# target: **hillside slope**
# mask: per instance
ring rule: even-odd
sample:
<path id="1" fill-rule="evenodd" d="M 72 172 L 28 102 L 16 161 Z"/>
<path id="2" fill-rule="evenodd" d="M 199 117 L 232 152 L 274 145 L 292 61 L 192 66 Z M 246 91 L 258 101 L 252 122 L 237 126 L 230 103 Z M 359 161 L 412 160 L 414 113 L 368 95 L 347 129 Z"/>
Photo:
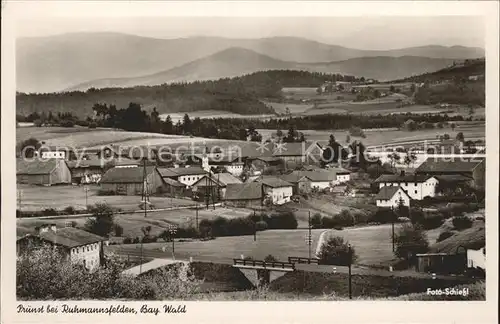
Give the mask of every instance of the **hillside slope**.
<path id="1" fill-rule="evenodd" d="M 321 43 L 301 38 L 291 37 L 277 37 L 258 39 L 231 39 L 216 37 L 194 37 L 174 39 L 159 39 L 116 33 L 103 32 L 99 33 L 76 33 L 36 38 L 19 38 L 16 43 L 17 90 L 23 92 L 47 92 L 60 91 L 69 87 L 91 80 L 108 78 L 135 77 L 152 74 L 171 69 L 232 47 L 245 48 L 278 60 L 305 63 L 340 61 L 354 58 L 376 56 L 421 56 L 433 58 L 443 58 L 464 59 L 484 56 L 484 50 L 479 48 L 428 46 L 382 51 L 370 51 L 353 49 Z"/>
<path id="2" fill-rule="evenodd" d="M 251 50 L 236 47 L 224 50 L 209 56 L 166 71 L 140 77 L 130 78 L 110 78 L 90 81 L 68 88 L 67 91 L 79 90 L 84 91 L 90 88 L 121 87 L 126 87 L 146 85 L 157 85 L 165 83 L 210 80 L 238 76 L 259 71 L 284 69 L 326 73 L 332 73 L 385 80 L 432 71 L 451 65 L 455 60 L 449 59 L 443 59 L 407 56 L 401 57 L 368 57 L 351 59 L 343 61 L 322 63 L 300 63 L 278 60 Z"/>

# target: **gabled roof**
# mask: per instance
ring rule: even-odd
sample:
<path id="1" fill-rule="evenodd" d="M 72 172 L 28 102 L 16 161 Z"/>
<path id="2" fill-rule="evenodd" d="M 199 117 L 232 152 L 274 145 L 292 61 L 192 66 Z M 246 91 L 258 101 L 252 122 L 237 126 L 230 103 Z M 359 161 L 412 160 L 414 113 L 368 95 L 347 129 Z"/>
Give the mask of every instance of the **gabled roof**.
<path id="1" fill-rule="evenodd" d="M 373 182 L 377 183 L 390 182 L 396 183 L 409 182 L 424 182 L 430 178 L 432 177 L 430 176 L 420 174 L 418 175 L 414 174 L 400 175 L 389 174 L 385 174 L 383 175 L 382 175 Z"/>
<path id="2" fill-rule="evenodd" d="M 51 243 L 71 248 L 84 245 L 105 241 L 106 239 L 102 237 L 86 231 L 71 227 L 67 227 L 63 228 L 58 228 L 55 232 L 51 230 L 46 231 L 36 235 L 30 235 L 28 236 L 38 237 L 42 239 Z"/>
<path id="3" fill-rule="evenodd" d="M 212 182 L 207 181 L 207 175 L 206 175 L 201 178 L 195 183 L 194 182 L 193 186 L 200 186 L 200 187 L 213 185 L 214 183 L 219 185 L 220 186 L 228 186 L 226 185 L 231 184 L 238 183 L 236 184 L 242 183 L 242 181 L 231 174 L 229 173 L 220 173 L 210 176 L 210 181 Z"/>
<path id="4" fill-rule="evenodd" d="M 254 200 L 263 198 L 262 184 L 257 182 L 250 182 L 252 183 L 232 184 L 228 184 L 226 190 L 224 200 Z"/>
<path id="5" fill-rule="evenodd" d="M 58 161 L 55 159 L 42 159 L 36 158 L 31 161 L 29 161 L 22 159 L 18 159 L 16 162 L 16 174 L 38 175 L 45 174 L 50 174 L 57 166 Z M 63 160 L 59 160 L 63 163 L 67 163 Z"/>
<path id="6" fill-rule="evenodd" d="M 316 170 L 318 171 L 305 171 L 301 173 L 305 175 L 314 182 L 327 182 L 335 180 L 336 178 L 335 174 L 331 172 L 326 171 L 322 171 Z"/>
<path id="7" fill-rule="evenodd" d="M 263 176 L 258 180 L 256 180 L 264 185 L 274 188 L 283 187 L 293 186 L 290 183 L 279 178 L 274 176 Z"/>
<path id="8" fill-rule="evenodd" d="M 111 169 L 104 173 L 100 182 L 103 183 L 143 183 L 144 171 L 144 167 L 127 167 L 119 168 L 121 167 L 116 167 Z M 155 171 L 156 168 L 153 166 L 146 166 L 146 174 L 150 174 Z"/>
<path id="9" fill-rule="evenodd" d="M 336 174 L 349 174 L 352 172 L 348 170 L 343 168 L 337 167 L 332 167 L 327 169 L 330 171 L 336 172 L 334 173 Z"/>
<path id="10" fill-rule="evenodd" d="M 442 172 L 445 173 L 449 173 L 458 172 L 456 173 L 465 172 L 471 172 L 480 164 L 484 162 L 484 158 L 479 161 L 467 161 L 459 160 L 458 158 L 452 161 L 444 161 L 440 159 L 429 158 L 424 162 L 416 169 L 415 173 L 438 173 Z"/>
<path id="11" fill-rule="evenodd" d="M 310 180 L 304 173 L 304 172 L 293 171 L 293 172 L 288 174 L 282 175 L 279 176 L 279 178 L 287 182 L 292 183 L 297 183 L 303 181 L 310 181 Z"/>
<path id="12" fill-rule="evenodd" d="M 186 187 L 186 185 L 176 180 L 169 178 L 163 178 L 163 180 L 165 183 L 174 187 Z"/>
<path id="13" fill-rule="evenodd" d="M 397 186 L 385 186 L 381 188 L 375 199 L 380 200 L 387 200 L 391 199 L 398 190 L 401 190 L 404 194 L 408 196 L 406 192 L 401 187 Z"/>
<path id="14" fill-rule="evenodd" d="M 472 180 L 472 178 L 458 174 L 453 174 L 449 175 L 436 175 L 435 177 L 438 181 L 443 182 L 449 182 L 447 183 L 454 182 L 463 182 Z"/>
<path id="15" fill-rule="evenodd" d="M 165 177 L 169 177 L 173 178 L 181 176 L 207 174 L 207 171 L 206 171 L 199 167 L 188 167 L 186 168 L 180 167 L 178 168 L 158 168 L 158 170 L 161 176 L 165 178 Z"/>

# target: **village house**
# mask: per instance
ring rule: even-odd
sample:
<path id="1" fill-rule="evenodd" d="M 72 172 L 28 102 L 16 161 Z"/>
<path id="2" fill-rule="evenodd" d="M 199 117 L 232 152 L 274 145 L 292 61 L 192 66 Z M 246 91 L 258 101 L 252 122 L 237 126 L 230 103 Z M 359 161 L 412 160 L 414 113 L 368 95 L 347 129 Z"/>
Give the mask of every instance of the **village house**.
<path id="1" fill-rule="evenodd" d="M 272 167 L 279 169 L 283 168 L 284 164 L 282 159 L 278 157 L 267 156 L 264 156 L 260 157 L 256 157 L 248 159 L 249 168 L 254 172 L 261 173 L 268 169 Z"/>
<path id="2" fill-rule="evenodd" d="M 203 177 L 208 174 L 208 172 L 199 167 L 194 166 L 190 167 L 168 168 L 157 168 L 162 178 L 169 178 L 177 181 L 183 184 L 189 188 L 195 183 Z"/>
<path id="3" fill-rule="evenodd" d="M 436 177 L 424 175 L 410 174 L 405 174 L 403 170 L 400 175 L 385 174 L 376 179 L 375 182 L 379 187 L 381 189 L 385 187 L 401 187 L 412 199 L 417 200 L 422 200 L 426 197 L 436 197 L 436 189 L 439 182 Z"/>
<path id="4" fill-rule="evenodd" d="M 306 155 L 307 145 L 304 141 L 299 143 L 280 143 L 275 145 L 273 149 L 273 156 L 277 158 L 282 159 L 286 164 L 290 163 L 299 164 L 306 164 Z"/>
<path id="5" fill-rule="evenodd" d="M 293 172 L 284 175 L 280 175 L 279 178 L 291 184 L 292 184 L 292 189 L 293 195 L 296 195 L 304 193 L 309 193 L 311 190 L 311 179 L 310 179 L 302 172 L 297 171 L 293 171 Z"/>
<path id="6" fill-rule="evenodd" d="M 142 195 L 144 191 L 144 184 L 145 178 L 147 183 L 147 193 L 150 194 L 162 193 L 165 189 L 165 183 L 155 166 L 148 166 L 145 168 L 137 166 L 135 167 L 115 167 L 107 171 L 102 177 L 100 183 L 102 191 L 114 193 L 118 195 Z"/>
<path id="7" fill-rule="evenodd" d="M 410 206 L 410 199 L 411 199 L 405 190 L 398 186 L 386 186 L 381 188 L 379 192 L 375 198 L 377 207 L 390 208 L 397 208 L 401 203 L 405 206 Z"/>
<path id="8" fill-rule="evenodd" d="M 264 176 L 256 181 L 261 183 L 263 188 L 262 189 L 264 193 L 270 200 L 272 204 L 279 205 L 283 204 L 290 201 L 291 197 L 293 194 L 293 189 L 291 184 L 277 177 L 273 176 Z"/>
<path id="9" fill-rule="evenodd" d="M 22 253 L 32 245 L 38 246 L 45 243 L 58 248 L 63 254 L 63 256 L 72 262 L 81 264 L 89 270 L 94 270 L 100 267 L 104 256 L 103 245 L 106 241 L 106 239 L 92 233 L 72 227 L 57 228 L 55 224 L 48 224 L 40 226 L 36 230 L 36 234 L 28 234 L 22 237 L 18 237 L 16 246 L 18 255 Z"/>
<path id="10" fill-rule="evenodd" d="M 164 184 L 164 188 L 162 189 L 161 190 L 164 196 L 173 197 L 185 197 L 191 194 L 186 185 L 176 180 L 166 177 L 163 178 Z"/>
<path id="11" fill-rule="evenodd" d="M 262 184 L 258 182 L 248 182 L 250 183 L 234 184 L 227 184 L 226 191 L 224 199 L 224 205 L 231 206 L 241 208 L 260 208 L 263 203 L 264 196 Z"/>
<path id="12" fill-rule="evenodd" d="M 71 173 L 65 160 L 63 159 L 40 159 L 36 158 L 30 161 L 22 159 L 18 159 L 16 162 L 16 177 L 17 183 L 36 185 L 43 185 L 48 186 L 58 184 L 71 184 Z"/>
<path id="13" fill-rule="evenodd" d="M 330 188 L 334 183 L 336 179 L 335 173 L 324 170 L 323 171 L 317 170 L 315 171 L 298 171 L 305 175 L 309 180 L 310 178 L 310 184 L 311 188 L 321 189 L 319 190 Z"/>
<path id="14" fill-rule="evenodd" d="M 477 190 L 485 190 L 485 159 L 474 158 L 467 161 L 458 157 L 456 158 L 450 158 L 446 159 L 442 158 L 428 158 L 415 170 L 415 174 L 421 176 L 421 175 L 432 176 L 459 175 L 470 178 L 471 180 L 470 185 Z"/>
<path id="15" fill-rule="evenodd" d="M 235 176 L 239 176 L 243 173 L 244 164 L 241 160 L 241 157 L 235 156 L 228 154 L 222 154 L 222 153 L 215 156 L 211 155 L 206 155 L 201 156 L 197 155 L 195 157 L 201 160 L 201 166 L 205 171 L 209 171 L 213 168 L 219 167 L 226 170 L 226 171 Z"/>
<path id="16" fill-rule="evenodd" d="M 197 193 L 199 197 L 207 196 L 207 192 L 211 192 L 212 195 L 216 195 L 217 199 L 220 200 L 224 198 L 227 188 L 228 184 L 240 184 L 243 182 L 234 176 L 230 173 L 220 173 L 207 176 L 209 175 L 204 176 L 192 185 L 192 189 L 193 193 Z"/>

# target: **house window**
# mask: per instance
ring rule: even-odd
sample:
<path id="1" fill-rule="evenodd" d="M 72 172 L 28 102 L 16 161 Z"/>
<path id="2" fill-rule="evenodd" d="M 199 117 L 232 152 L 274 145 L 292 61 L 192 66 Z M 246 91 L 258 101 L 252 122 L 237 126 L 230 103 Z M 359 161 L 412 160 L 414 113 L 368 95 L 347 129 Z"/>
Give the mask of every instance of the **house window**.
<path id="1" fill-rule="evenodd" d="M 415 190 L 415 194 L 417 194 L 417 190 Z"/>
<path id="2" fill-rule="evenodd" d="M 405 186 L 408 186 L 408 182 L 407 183 L 406 181 Z"/>

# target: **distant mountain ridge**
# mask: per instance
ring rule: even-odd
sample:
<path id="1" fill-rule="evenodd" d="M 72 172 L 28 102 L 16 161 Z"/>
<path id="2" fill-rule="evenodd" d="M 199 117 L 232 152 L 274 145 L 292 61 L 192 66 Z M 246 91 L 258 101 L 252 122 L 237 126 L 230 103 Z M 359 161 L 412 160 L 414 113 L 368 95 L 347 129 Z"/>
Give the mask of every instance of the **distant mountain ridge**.
<path id="1" fill-rule="evenodd" d="M 337 62 L 315 63 L 300 63 L 278 60 L 251 50 L 233 47 L 219 52 L 204 58 L 196 60 L 172 69 L 149 75 L 133 78 L 115 78 L 94 80 L 66 89 L 68 92 L 77 90 L 84 91 L 90 88 L 149 86 L 177 82 L 187 82 L 209 80 L 239 76 L 260 71 L 273 70 L 300 70 L 312 72 L 333 73 L 385 80 L 389 80 L 437 70 L 450 65 L 455 61 L 451 59 L 440 59 L 408 56 L 400 57 L 368 57 L 351 59 Z"/>
<path id="2" fill-rule="evenodd" d="M 389 57 L 416 56 L 438 59 L 454 59 L 458 60 L 476 58 L 484 56 L 484 50 L 479 48 L 463 47 L 425 46 L 382 51 L 372 51 L 352 49 L 336 45 L 331 45 L 296 37 L 276 37 L 257 39 L 232 39 L 216 37 L 196 37 L 173 39 L 162 39 L 107 32 L 108 33 L 77 33 L 38 38 L 19 38 L 16 43 L 17 90 L 24 92 L 49 92 L 58 91 L 93 80 L 108 79 L 130 79 L 162 73 L 185 65 L 232 48 L 247 49 L 275 60 L 282 61 L 289 65 L 293 62 L 300 67 L 311 63 L 324 62 L 335 62 L 364 57 L 385 56 Z M 283 63 L 274 62 L 273 68 L 279 68 Z M 237 75 L 238 71 L 228 71 L 224 74 Z"/>

